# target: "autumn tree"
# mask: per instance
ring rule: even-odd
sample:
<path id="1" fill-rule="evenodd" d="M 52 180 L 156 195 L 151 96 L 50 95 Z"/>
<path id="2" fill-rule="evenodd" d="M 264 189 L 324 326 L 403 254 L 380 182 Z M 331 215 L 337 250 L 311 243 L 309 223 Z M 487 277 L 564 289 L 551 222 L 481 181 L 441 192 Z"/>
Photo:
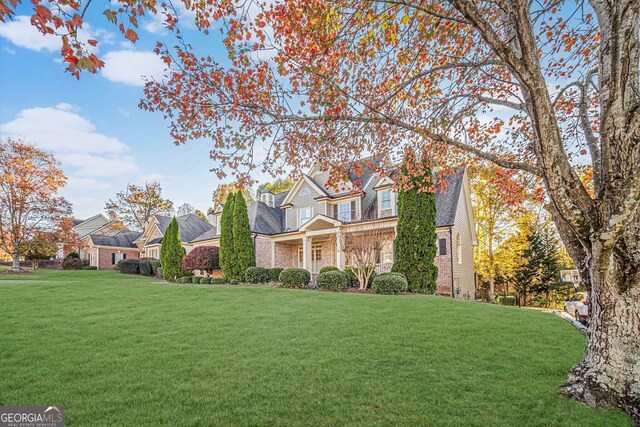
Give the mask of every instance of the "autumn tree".
<path id="1" fill-rule="evenodd" d="M 66 184 L 66 178 L 59 166 L 60 164 L 53 155 L 20 140 L 8 138 L 0 140 L 0 242 L 2 249 L 12 256 L 13 264 L 10 271 L 17 272 L 21 271 L 20 258 L 26 243 L 35 238 L 42 230 L 51 229 L 62 218 L 71 214 L 71 205 L 56 193 Z"/>
<path id="2" fill-rule="evenodd" d="M 400 155 L 406 146 L 420 147 L 445 169 L 474 155 L 504 168 L 524 171 L 540 179 L 556 226 L 590 293 L 590 321 L 584 358 L 572 371 L 560 391 L 593 406 L 619 406 L 640 423 L 640 173 L 640 67 L 639 0 L 591 1 L 454 0 L 434 1 L 283 0 L 272 2 L 232 1 L 184 2 L 195 13 L 197 26 L 206 31 L 213 25 L 223 29 L 230 61 L 218 62 L 214 57 L 198 52 L 176 31 L 179 42 L 156 47 L 166 64 L 174 68 L 165 79 L 148 83 L 141 106 L 171 117 L 170 133 L 178 145 L 194 139 L 212 138 L 215 170 L 223 177 L 227 168 L 235 170 L 240 182 L 251 182 L 250 173 L 256 168 L 256 150 L 269 140 L 267 157 L 259 161 L 262 170 L 281 171 L 283 162 L 301 169 L 314 163 L 343 165 L 361 153 Z M 62 53 L 72 74 L 84 69 L 93 72 L 103 64 L 74 37 L 90 2 L 74 2 L 68 14 L 66 2 L 55 0 L 34 9 L 33 24 L 44 33 L 62 35 Z M 158 11 L 155 2 L 117 2 L 125 16 Z M 104 13 L 130 40 L 138 35 L 118 21 L 118 14 L 109 9 Z M 580 164 L 588 164 L 593 173 L 592 188 L 581 180 Z M 180 29 L 174 13 L 164 11 L 168 30 Z M 0 8 L 2 19 L 14 13 L 16 2 L 8 2 Z M 336 170 L 334 182 L 345 177 Z"/>
<path id="3" fill-rule="evenodd" d="M 503 169 L 491 163 L 482 162 L 472 165 L 469 169 L 469 173 L 474 217 L 477 227 L 478 245 L 475 251 L 476 272 L 489 284 L 489 299 L 494 301 L 495 291 L 495 282 L 498 266 L 494 251 L 509 237 L 510 232 L 516 224 L 515 217 L 523 214 L 524 202 L 533 196 L 526 192 L 530 184 L 518 171 Z"/>
<path id="4" fill-rule="evenodd" d="M 274 194 L 277 194 L 291 189 L 295 183 L 294 179 L 290 177 L 283 178 L 279 177 L 274 180 L 275 181 L 264 183 L 259 185 L 256 191 L 256 197 L 259 198 L 262 193 L 267 190 Z"/>
<path id="5" fill-rule="evenodd" d="M 53 240 L 51 233 L 37 231 L 31 239 L 27 240 L 23 245 L 21 252 L 25 259 L 31 261 L 33 270 L 37 268 L 37 261 L 40 260 L 49 259 L 55 256 L 57 251 L 56 245 Z"/>
<path id="6" fill-rule="evenodd" d="M 220 183 L 216 189 L 213 194 L 213 199 L 214 211 L 218 205 L 224 205 L 224 204 L 229 196 L 239 191 L 241 192 L 244 198 L 247 205 L 251 204 L 254 200 L 251 195 L 250 189 L 246 188 L 242 188 L 235 184 L 231 183 L 230 184 Z"/>
<path id="7" fill-rule="evenodd" d="M 171 215 L 173 208 L 173 202 L 162 197 L 162 190 L 161 185 L 157 182 L 151 182 L 141 186 L 133 184 L 128 184 L 127 190 L 116 193 L 115 199 L 110 199 L 105 205 L 105 209 L 109 215 L 118 218 L 127 226 L 135 230 L 142 231 L 148 223 L 153 215 Z"/>

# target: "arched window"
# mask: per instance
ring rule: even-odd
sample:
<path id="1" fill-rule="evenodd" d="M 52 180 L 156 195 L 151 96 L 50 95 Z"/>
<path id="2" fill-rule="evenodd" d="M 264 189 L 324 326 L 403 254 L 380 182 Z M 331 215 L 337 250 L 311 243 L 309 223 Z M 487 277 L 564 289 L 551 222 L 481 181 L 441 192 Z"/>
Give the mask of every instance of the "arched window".
<path id="1" fill-rule="evenodd" d="M 459 232 L 456 236 L 457 259 L 457 263 L 460 264 L 462 264 L 462 247 L 461 240 Z"/>
<path id="2" fill-rule="evenodd" d="M 310 194 L 310 190 L 308 188 L 304 188 L 300 191 L 299 195 L 302 196 L 306 196 Z"/>

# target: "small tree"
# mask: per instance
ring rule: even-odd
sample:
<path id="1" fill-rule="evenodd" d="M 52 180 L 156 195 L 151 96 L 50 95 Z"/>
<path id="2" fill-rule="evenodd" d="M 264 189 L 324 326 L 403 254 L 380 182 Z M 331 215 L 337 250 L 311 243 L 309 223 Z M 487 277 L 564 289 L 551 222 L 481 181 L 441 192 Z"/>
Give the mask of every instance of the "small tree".
<path id="1" fill-rule="evenodd" d="M 434 186 L 431 170 L 426 166 L 424 157 L 421 161 L 424 165 L 416 168 L 416 157 L 413 151 L 407 150 L 403 163 L 401 176 L 399 181 L 400 189 L 398 196 L 398 216 L 397 235 L 395 241 L 394 263 L 392 271 L 404 274 L 408 281 L 410 290 L 417 293 L 434 293 L 436 289 L 438 270 L 434 263 L 436 252 L 436 242 L 437 236 L 435 232 L 436 225 L 435 220 L 436 216 Z"/>
<path id="2" fill-rule="evenodd" d="M 0 140 L 0 248 L 12 255 L 13 265 L 10 271 L 21 271 L 20 262 L 21 250 L 26 242 L 33 238 L 40 230 L 51 229 L 59 219 L 71 213 L 71 206 L 64 198 L 57 196 L 57 191 L 65 185 L 67 179 L 59 167 L 59 163 L 54 156 L 20 140 L 9 138 Z"/>
<path id="3" fill-rule="evenodd" d="M 173 210 L 173 202 L 167 199 L 162 198 L 162 190 L 159 182 L 150 182 L 141 187 L 130 183 L 125 191 L 116 193 L 115 200 L 110 199 L 105 205 L 105 209 L 110 217 L 119 219 L 130 228 L 142 231 L 146 227 L 152 216 L 158 214 L 169 215 Z"/>
<path id="4" fill-rule="evenodd" d="M 215 270 L 220 268 L 219 261 L 219 248 L 215 246 L 203 246 L 195 248 L 187 254 L 182 263 L 183 270 L 202 270 L 206 272 L 208 276 Z"/>
<path id="5" fill-rule="evenodd" d="M 33 269 L 37 269 L 37 260 L 49 259 L 56 255 L 56 246 L 53 240 L 53 236 L 49 233 L 39 232 L 31 239 L 23 245 L 22 252 L 26 260 L 31 260 Z"/>
<path id="6" fill-rule="evenodd" d="M 161 250 L 160 257 L 163 271 L 163 275 L 166 280 L 174 281 L 178 278 L 188 274 L 184 271 L 182 267 L 182 263 L 186 255 L 186 251 L 181 243 L 179 226 L 175 216 L 167 228 L 162 239 Z"/>
<path id="7" fill-rule="evenodd" d="M 234 263 L 233 225 L 233 218 L 235 198 L 235 194 L 231 193 L 224 204 L 221 217 L 220 226 L 220 243 L 219 256 L 220 266 L 225 277 L 231 278 L 232 272 L 232 267 Z"/>
<path id="8" fill-rule="evenodd" d="M 252 267 L 256 265 L 255 249 L 248 216 L 247 206 L 244 198 L 242 192 L 237 192 L 235 198 L 233 217 L 233 236 L 234 260 L 232 274 L 231 278 L 241 280 L 247 268 Z"/>
<path id="9" fill-rule="evenodd" d="M 368 230 L 363 227 L 361 227 L 348 233 L 341 233 L 338 243 L 345 255 L 352 268 L 352 271 L 358 280 L 360 290 L 366 289 L 372 278 L 375 272 L 376 264 L 380 256 L 385 238 L 387 237 L 387 233 L 382 229 L 376 229 Z"/>

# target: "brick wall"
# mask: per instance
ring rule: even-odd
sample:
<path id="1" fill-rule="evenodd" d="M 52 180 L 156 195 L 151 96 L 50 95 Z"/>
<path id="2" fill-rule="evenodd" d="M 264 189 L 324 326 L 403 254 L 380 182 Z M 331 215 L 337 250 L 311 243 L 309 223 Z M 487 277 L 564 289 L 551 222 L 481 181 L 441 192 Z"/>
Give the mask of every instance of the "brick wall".
<path id="1" fill-rule="evenodd" d="M 272 258 L 272 242 L 267 238 L 258 236 L 255 239 L 256 266 L 267 268 L 271 268 Z"/>
<path id="2" fill-rule="evenodd" d="M 452 288 L 451 263 L 451 249 L 450 234 L 449 230 L 437 232 L 438 240 L 444 238 L 446 241 L 447 254 L 442 256 L 439 255 L 439 244 L 434 262 L 434 263 L 438 268 L 438 276 L 436 293 L 444 295 L 451 296 Z"/>
<path id="3" fill-rule="evenodd" d="M 115 265 L 112 264 L 112 254 L 118 252 L 118 249 L 99 248 L 98 253 L 99 253 L 98 262 L 98 269 L 103 270 L 110 270 L 115 268 Z M 139 259 L 139 253 L 137 249 L 123 249 L 119 251 L 126 255 L 126 259 Z"/>
<path id="4" fill-rule="evenodd" d="M 297 249 L 298 245 L 281 243 L 276 243 L 275 248 L 275 267 L 285 268 L 298 267 L 298 254 Z"/>

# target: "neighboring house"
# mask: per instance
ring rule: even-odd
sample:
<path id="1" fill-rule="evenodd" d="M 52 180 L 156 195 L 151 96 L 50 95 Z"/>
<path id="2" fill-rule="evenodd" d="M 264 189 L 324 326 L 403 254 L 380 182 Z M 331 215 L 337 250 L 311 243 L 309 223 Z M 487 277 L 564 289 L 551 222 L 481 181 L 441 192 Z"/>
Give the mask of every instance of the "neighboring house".
<path id="1" fill-rule="evenodd" d="M 112 235 L 90 234 L 85 237 L 86 246 L 84 259 L 88 259 L 90 266 L 96 266 L 99 270 L 108 269 L 114 269 L 118 262 L 125 259 L 135 259 L 139 258 L 140 252 L 134 241 L 138 239 L 142 233 L 128 230 L 121 230 Z"/>
<path id="2" fill-rule="evenodd" d="M 161 243 L 165 232 L 173 217 L 158 215 L 154 215 L 146 226 L 144 231 L 134 242 L 137 246 L 140 252 L 141 257 L 145 257 L 159 259 Z M 176 218 L 179 226 L 182 245 L 188 253 L 193 247 L 189 242 L 206 232 L 215 229 L 213 225 L 193 214 L 187 214 Z"/>
<path id="3" fill-rule="evenodd" d="M 394 257 L 394 243 L 397 221 L 397 204 L 393 176 L 381 176 L 374 172 L 374 167 L 367 167 L 363 160 L 358 175 L 349 172 L 348 179 L 337 190 L 328 185 L 329 174 L 316 167 L 297 181 L 290 191 L 277 194 L 266 192 L 260 195 L 260 200 L 248 206 L 250 226 L 254 236 L 257 265 L 265 267 L 304 267 L 314 275 L 324 266 L 335 266 L 341 269 L 349 264 L 339 242 L 343 233 L 365 233 L 369 230 L 377 229 L 386 231 L 382 252 L 376 266 L 377 272 L 391 271 Z M 436 194 L 436 225 L 438 252 L 435 262 L 439 270 L 437 293 L 462 298 L 475 299 L 473 246 L 477 243 L 468 179 L 465 168 L 446 178 L 446 188 L 440 188 Z M 188 242 L 189 246 L 218 246 L 222 207 L 218 206 L 209 216 L 212 227 Z"/>
<path id="4" fill-rule="evenodd" d="M 84 239 L 91 234 L 97 232 L 106 226 L 111 222 L 102 214 L 98 214 L 85 220 L 77 219 L 73 220 L 75 225 L 72 229 L 72 231 L 79 235 L 81 239 Z M 58 245 L 56 258 L 64 258 L 74 248 L 64 248 L 63 245 Z M 85 258 L 85 255 L 82 250 L 78 250 L 79 254 L 81 258 Z"/>
<path id="5" fill-rule="evenodd" d="M 579 285 L 581 281 L 580 275 L 578 270 L 576 269 L 562 269 L 564 270 L 560 270 L 561 281 L 564 282 L 571 282 L 577 288 Z"/>

